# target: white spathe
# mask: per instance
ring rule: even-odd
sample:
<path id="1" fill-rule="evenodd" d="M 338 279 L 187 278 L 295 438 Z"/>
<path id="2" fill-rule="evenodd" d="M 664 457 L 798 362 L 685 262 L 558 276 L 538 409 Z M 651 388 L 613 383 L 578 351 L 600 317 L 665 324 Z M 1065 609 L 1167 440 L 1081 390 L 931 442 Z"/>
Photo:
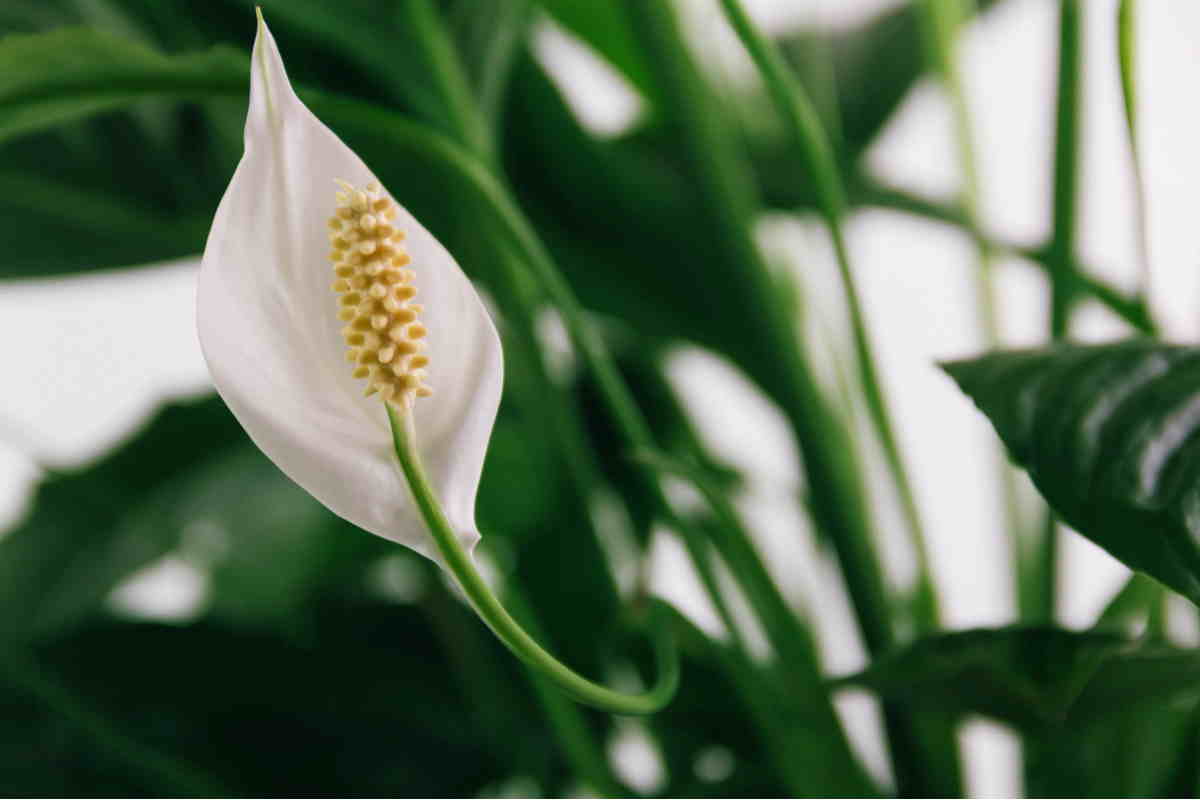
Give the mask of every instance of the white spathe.
<path id="1" fill-rule="evenodd" d="M 202 261 L 197 296 L 197 322 L 201 347 L 218 392 L 258 447 L 288 476 L 335 513 L 362 528 L 439 560 L 396 459 L 384 405 L 378 397 L 363 397 L 367 382 L 353 378 L 342 338 L 326 222 L 335 209 L 336 178 L 361 187 L 378 180 L 366 165 L 299 100 L 292 88 L 273 37 L 260 18 L 253 54 L 244 154 L 215 215 Z M 427 335 L 427 380 L 435 395 L 415 401 L 413 412 L 419 453 L 450 523 L 469 551 L 479 539 L 473 510 L 484 458 L 501 395 L 503 372 L 501 345 L 493 323 L 468 279 L 442 245 L 399 204 L 395 225 L 404 231 Z"/>

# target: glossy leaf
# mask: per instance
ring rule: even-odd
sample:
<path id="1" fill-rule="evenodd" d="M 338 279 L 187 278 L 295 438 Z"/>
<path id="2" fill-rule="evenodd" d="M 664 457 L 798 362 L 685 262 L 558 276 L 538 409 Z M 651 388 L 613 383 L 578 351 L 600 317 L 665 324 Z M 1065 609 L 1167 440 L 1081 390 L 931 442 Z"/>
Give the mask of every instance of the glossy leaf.
<path id="1" fill-rule="evenodd" d="M 1196 602 L 1200 602 L 1200 382 L 1200 350 L 1137 340 L 1100 346 L 1063 346 L 1039 350 L 992 353 L 974 360 L 947 364 L 946 370 L 985 413 L 1004 442 L 1013 461 L 1027 470 L 1040 492 L 1067 523 L 1133 569 L 1145 573 Z"/>

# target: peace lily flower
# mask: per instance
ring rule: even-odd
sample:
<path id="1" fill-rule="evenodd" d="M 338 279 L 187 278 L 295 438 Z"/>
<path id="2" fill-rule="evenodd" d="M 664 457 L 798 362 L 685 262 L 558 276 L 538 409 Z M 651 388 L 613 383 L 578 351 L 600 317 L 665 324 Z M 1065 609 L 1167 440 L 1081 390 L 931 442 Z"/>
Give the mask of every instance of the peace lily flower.
<path id="1" fill-rule="evenodd" d="M 479 538 L 474 518 L 476 492 L 502 389 L 502 353 L 496 329 L 468 279 L 442 245 L 382 188 L 370 169 L 300 101 L 291 86 L 273 36 L 261 21 L 253 52 L 244 155 L 217 210 L 200 269 L 197 310 L 200 343 L 218 392 L 252 439 L 284 473 L 339 516 L 368 531 L 410 547 L 431 558 L 438 557 L 397 462 L 384 400 L 409 408 L 419 436 L 417 447 L 433 488 L 463 546 L 470 552 Z"/>
<path id="2" fill-rule="evenodd" d="M 666 705 L 678 684 L 678 659 L 669 638 L 657 637 L 660 681 L 645 694 L 625 695 L 581 677 L 542 648 L 504 609 L 476 568 L 471 554 L 480 537 L 474 521 L 475 496 L 502 389 L 502 356 L 498 334 L 476 292 L 448 252 L 381 185 L 370 169 L 302 104 L 289 83 L 278 49 L 260 14 L 254 52 L 244 154 L 216 213 L 200 269 L 197 309 L 200 342 L 217 390 L 251 438 L 285 473 L 335 513 L 366 530 L 408 546 L 438 562 L 452 575 L 479 615 L 513 653 L 581 701 L 618 713 L 648 713 Z"/>

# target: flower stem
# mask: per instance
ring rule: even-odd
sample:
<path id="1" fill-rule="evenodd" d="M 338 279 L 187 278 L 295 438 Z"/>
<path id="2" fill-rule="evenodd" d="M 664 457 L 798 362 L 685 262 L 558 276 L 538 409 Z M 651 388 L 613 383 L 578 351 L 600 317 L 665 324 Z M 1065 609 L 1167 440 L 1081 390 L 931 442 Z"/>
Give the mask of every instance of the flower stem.
<path id="1" fill-rule="evenodd" d="M 654 641 L 659 683 L 643 694 L 624 694 L 589 680 L 570 669 L 540 646 L 505 609 L 485 581 L 450 525 L 428 480 L 416 447 L 412 413 L 387 404 L 396 455 L 419 510 L 427 525 L 442 558 L 443 565 L 452 575 L 479 615 L 508 649 L 524 662 L 581 702 L 612 713 L 629 714 L 650 714 L 662 708 L 672 699 L 678 685 L 679 661 L 673 637 L 665 629 L 665 606 L 656 604 Z"/>

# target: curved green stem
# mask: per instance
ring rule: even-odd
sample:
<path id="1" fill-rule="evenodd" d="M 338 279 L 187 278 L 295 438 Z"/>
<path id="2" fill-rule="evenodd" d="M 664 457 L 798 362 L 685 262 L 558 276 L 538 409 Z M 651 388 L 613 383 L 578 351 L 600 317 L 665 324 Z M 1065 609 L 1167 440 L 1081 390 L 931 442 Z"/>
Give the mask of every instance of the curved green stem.
<path id="1" fill-rule="evenodd" d="M 678 686 L 679 661 L 673 638 L 663 628 L 658 630 L 654 639 L 659 682 L 650 690 L 641 694 L 625 694 L 596 683 L 576 673 L 540 646 L 513 618 L 496 597 L 455 535 L 427 478 L 416 448 L 412 414 L 387 404 L 387 410 L 396 454 L 419 510 L 427 525 L 442 558 L 443 565 L 452 575 L 479 615 L 508 649 L 524 662 L 581 702 L 612 713 L 629 714 L 649 714 L 661 709 L 671 700 Z M 657 608 L 656 626 L 665 626 L 665 607 Z"/>

